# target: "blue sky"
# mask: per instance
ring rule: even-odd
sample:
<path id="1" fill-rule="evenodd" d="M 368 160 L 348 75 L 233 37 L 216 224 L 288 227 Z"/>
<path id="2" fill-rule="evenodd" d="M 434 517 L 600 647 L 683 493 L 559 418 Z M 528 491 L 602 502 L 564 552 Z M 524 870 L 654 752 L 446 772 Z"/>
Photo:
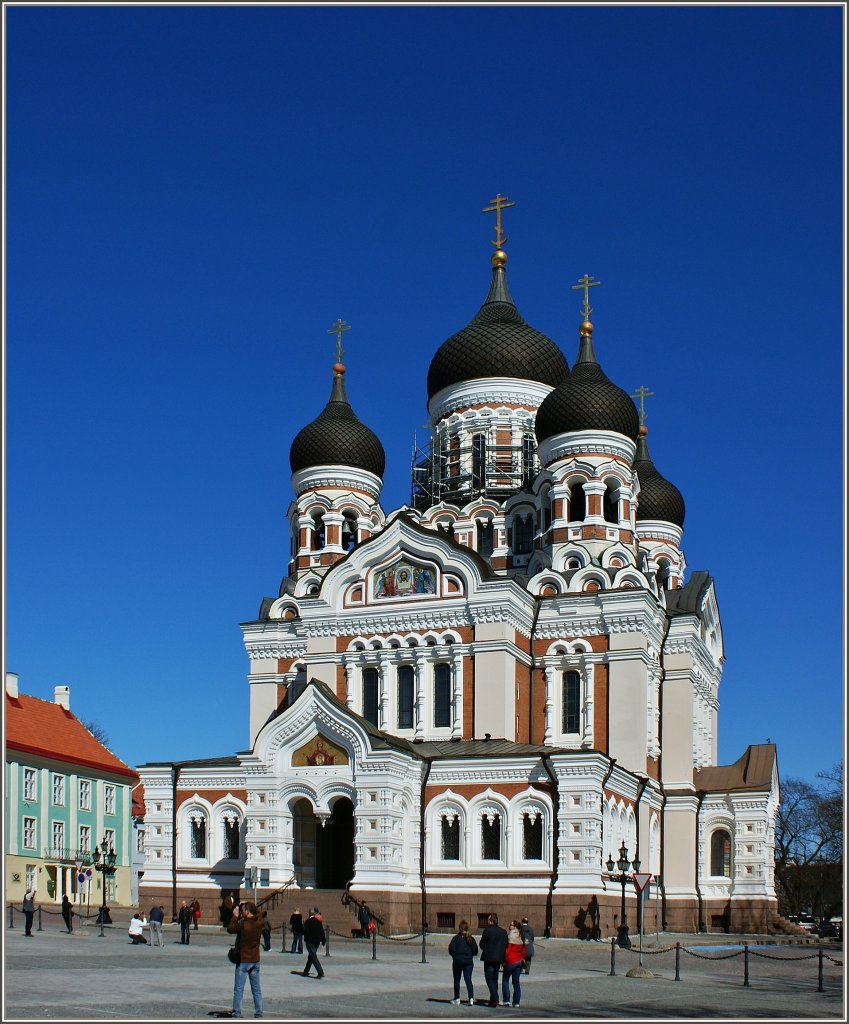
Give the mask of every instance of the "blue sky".
<path id="1" fill-rule="evenodd" d="M 658 469 L 681 489 L 688 507 L 683 543 L 690 570 L 707 569 L 715 578 L 727 653 L 720 695 L 719 758 L 725 764 L 768 737 L 777 744 L 781 774 L 810 778 L 843 757 L 843 728 L 843 12 L 840 6 L 659 7 L 7 7 L 6 604 L 5 662 L 25 693 L 52 699 L 54 685 L 69 684 L 74 713 L 106 728 L 113 751 L 129 763 L 222 755 L 247 746 L 247 665 L 238 624 L 256 618 L 263 595 L 276 595 L 288 559 L 289 445 L 329 398 L 335 343 L 326 328 L 344 318 L 348 397 L 388 450 L 382 506 L 388 511 L 409 500 L 412 438 L 425 436 L 427 367 L 440 343 L 470 320 L 487 294 L 493 224 L 480 210 L 500 191 L 518 204 L 506 213 L 509 287 L 523 316 L 575 359 L 581 301 L 570 285 L 587 272 L 603 282 L 592 294 L 597 356 L 608 375 L 627 391 L 646 385 L 650 452 Z"/>

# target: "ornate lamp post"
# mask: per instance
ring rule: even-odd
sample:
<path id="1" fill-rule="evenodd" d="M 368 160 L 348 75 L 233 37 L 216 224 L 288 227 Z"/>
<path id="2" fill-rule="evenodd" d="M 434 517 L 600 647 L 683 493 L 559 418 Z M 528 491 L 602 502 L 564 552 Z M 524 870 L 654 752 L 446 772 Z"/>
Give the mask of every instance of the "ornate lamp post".
<path id="1" fill-rule="evenodd" d="M 626 913 L 625 888 L 631 876 L 627 873 L 631 867 L 635 873 L 640 870 L 640 861 L 636 858 L 630 863 L 627 850 L 624 841 L 619 851 L 619 859 L 614 863 L 612 855 L 608 857 L 606 864 L 608 875 L 611 881 L 620 883 L 622 887 L 620 922 L 618 927 L 617 944 L 620 948 L 631 948 Z M 618 868 L 618 874 L 614 874 L 614 868 Z"/>
<path id="2" fill-rule="evenodd" d="M 103 854 L 97 846 L 93 854 L 95 870 L 101 873 L 103 894 L 102 903 L 99 914 L 99 921 L 101 928 L 100 936 L 103 937 L 103 924 L 111 922 L 107 906 L 107 890 L 108 878 L 114 875 L 116 871 L 116 855 L 113 848 L 109 847 L 107 853 L 107 841 L 104 836 L 103 842 Z"/>

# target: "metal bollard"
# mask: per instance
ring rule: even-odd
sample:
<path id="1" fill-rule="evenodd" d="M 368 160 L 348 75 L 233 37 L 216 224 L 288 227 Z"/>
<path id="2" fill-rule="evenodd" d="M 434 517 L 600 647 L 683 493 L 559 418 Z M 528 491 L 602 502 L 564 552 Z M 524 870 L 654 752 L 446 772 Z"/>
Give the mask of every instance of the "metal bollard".
<path id="1" fill-rule="evenodd" d="M 817 992 L 824 992 L 823 977 L 823 951 L 820 947 L 818 951 L 818 985 Z"/>
<path id="2" fill-rule="evenodd" d="M 9 908 L 9 929 L 14 929 L 14 907 L 10 903 Z"/>
<path id="3" fill-rule="evenodd" d="M 611 964 L 610 969 L 609 976 L 615 976 L 615 937 L 611 937 Z"/>
<path id="4" fill-rule="evenodd" d="M 675 970 L 675 981 L 680 981 L 680 942 L 676 942 Z"/>
<path id="5" fill-rule="evenodd" d="M 371 934 L 372 936 L 372 960 L 375 961 L 377 960 L 376 950 L 377 946 L 377 928 L 376 923 L 374 929 Z"/>
<path id="6" fill-rule="evenodd" d="M 280 952 L 283 953 L 286 951 L 286 927 L 285 922 L 281 927 L 281 948 Z"/>
<path id="7" fill-rule="evenodd" d="M 428 923 L 423 921 L 422 932 L 422 956 L 421 963 L 428 963 L 426 956 L 426 942 Z"/>
<path id="8" fill-rule="evenodd" d="M 326 931 L 325 956 L 330 957 L 331 928 L 330 930 L 329 926 Z"/>
<path id="9" fill-rule="evenodd" d="M 39 905 L 38 910 L 38 924 L 37 931 L 43 931 L 42 922 L 42 909 Z"/>
<path id="10" fill-rule="evenodd" d="M 744 987 L 750 987 L 749 976 L 749 948 L 748 944 L 744 944 Z"/>
<path id="11" fill-rule="evenodd" d="M 98 937 L 105 937 L 104 928 L 104 920 L 105 916 L 101 911 L 98 916 L 100 927 L 100 931 Z"/>

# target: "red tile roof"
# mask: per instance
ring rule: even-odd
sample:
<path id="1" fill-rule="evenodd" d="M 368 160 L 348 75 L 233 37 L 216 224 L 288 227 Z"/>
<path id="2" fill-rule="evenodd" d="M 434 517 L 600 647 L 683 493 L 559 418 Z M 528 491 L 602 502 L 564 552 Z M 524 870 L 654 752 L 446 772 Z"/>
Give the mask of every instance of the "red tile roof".
<path id="1" fill-rule="evenodd" d="M 142 782 L 138 782 L 132 789 L 132 816 L 135 818 L 143 818 L 145 814 L 145 803 L 144 786 Z"/>
<path id="2" fill-rule="evenodd" d="M 92 735 L 72 713 L 59 704 L 24 695 L 15 698 L 6 693 L 6 747 L 10 749 L 101 771 L 125 776 L 137 780 L 138 774 L 115 756 Z"/>

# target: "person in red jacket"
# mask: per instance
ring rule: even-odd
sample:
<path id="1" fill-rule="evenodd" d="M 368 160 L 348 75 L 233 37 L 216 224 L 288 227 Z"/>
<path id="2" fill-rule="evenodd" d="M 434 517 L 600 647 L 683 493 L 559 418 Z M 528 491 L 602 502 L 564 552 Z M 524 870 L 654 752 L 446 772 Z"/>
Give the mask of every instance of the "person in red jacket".
<path id="1" fill-rule="evenodd" d="M 502 989 L 502 1005 L 516 1007 L 520 1006 L 521 994 L 520 978 L 525 957 L 525 940 L 524 931 L 521 923 L 515 919 L 510 922 L 507 932 L 507 946 L 503 966 Z M 513 997 L 511 1005 L 510 998 L 510 984 L 511 980 L 513 988 Z"/>

